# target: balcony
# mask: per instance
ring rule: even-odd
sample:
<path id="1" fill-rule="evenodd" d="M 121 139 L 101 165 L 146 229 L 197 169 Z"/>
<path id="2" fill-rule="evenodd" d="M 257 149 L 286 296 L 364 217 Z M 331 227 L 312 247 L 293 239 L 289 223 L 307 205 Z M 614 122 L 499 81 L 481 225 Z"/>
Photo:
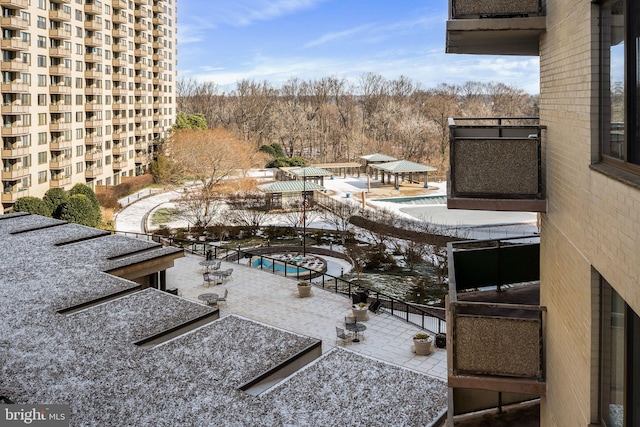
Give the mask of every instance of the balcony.
<path id="1" fill-rule="evenodd" d="M 95 69 L 86 69 L 84 73 L 84 77 L 88 79 L 101 79 L 103 76 L 103 72 Z"/>
<path id="2" fill-rule="evenodd" d="M 102 39 L 95 37 L 85 37 L 84 39 L 84 43 L 86 46 L 97 47 L 104 45 Z"/>
<path id="3" fill-rule="evenodd" d="M 29 24 L 27 20 L 21 18 L 16 16 L 9 16 L 0 18 L 0 26 L 4 29 L 22 30 L 26 30 Z"/>
<path id="4" fill-rule="evenodd" d="M 92 168 L 87 168 L 85 171 L 85 178 L 89 179 L 93 179 L 99 177 L 103 172 L 103 168 L 94 167 Z"/>
<path id="5" fill-rule="evenodd" d="M 49 69 L 49 74 L 51 75 L 66 76 L 70 76 L 71 74 L 71 68 L 60 65 L 56 65 L 58 66 L 51 66 Z"/>
<path id="6" fill-rule="evenodd" d="M 112 125 L 116 125 L 119 126 L 126 125 L 128 122 L 128 118 L 124 117 L 118 117 L 114 116 L 113 118 L 112 116 Z"/>
<path id="7" fill-rule="evenodd" d="M 25 106 L 15 103 L 14 104 L 10 104 L 2 105 L 1 109 L 1 113 L 5 115 L 19 115 L 28 113 L 29 107 L 30 106 Z"/>
<path id="8" fill-rule="evenodd" d="M 120 160 L 118 161 L 114 160 L 112 163 L 112 168 L 115 170 L 119 170 L 124 169 L 128 167 L 128 165 L 127 161 Z"/>
<path id="9" fill-rule="evenodd" d="M 0 6 L 10 9 L 24 9 L 28 8 L 29 5 L 28 0 L 0 0 Z"/>
<path id="10" fill-rule="evenodd" d="M 148 147 L 148 143 L 147 141 L 144 141 L 140 142 L 135 142 L 134 148 L 139 151 L 141 150 L 146 152 L 146 151 Z"/>
<path id="11" fill-rule="evenodd" d="M 147 163 L 149 162 L 149 158 L 148 154 L 144 153 L 145 154 L 136 154 L 134 158 L 134 162 L 137 164 L 142 164 Z"/>
<path id="12" fill-rule="evenodd" d="M 488 0 L 449 0 L 449 19 L 446 26 L 446 53 L 539 56 L 539 36 L 546 31 L 546 19 L 545 0 L 514 0 L 510 1 Z"/>
<path id="13" fill-rule="evenodd" d="M 54 47 L 49 49 L 49 56 L 54 57 L 70 58 L 71 56 L 71 51 L 68 49 L 63 48 L 65 47 Z"/>
<path id="14" fill-rule="evenodd" d="M 102 127 L 103 123 L 103 120 L 101 119 L 91 118 L 93 119 L 89 119 L 85 120 L 85 127 L 88 128 L 93 128 Z"/>
<path id="15" fill-rule="evenodd" d="M 66 185 L 72 184 L 71 183 L 71 177 L 69 176 L 60 176 L 52 178 L 51 177 L 50 184 L 50 188 L 62 188 Z"/>
<path id="16" fill-rule="evenodd" d="M 86 14 L 97 15 L 102 13 L 102 7 L 97 4 L 94 3 L 84 4 L 84 11 Z"/>
<path id="17" fill-rule="evenodd" d="M 122 58 L 113 58 L 112 61 L 112 66 L 117 67 L 126 67 L 128 64 L 127 60 Z"/>
<path id="18" fill-rule="evenodd" d="M 60 170 L 72 165 L 72 158 L 70 157 L 60 157 L 58 158 L 52 158 L 49 165 L 50 169 L 56 170 Z"/>
<path id="19" fill-rule="evenodd" d="M 123 88 L 113 88 L 112 91 L 111 90 L 113 96 L 125 96 L 128 94 L 128 90 Z"/>
<path id="20" fill-rule="evenodd" d="M 113 0 L 112 3 L 112 7 L 115 9 L 127 9 L 127 1 L 125 0 Z"/>
<path id="21" fill-rule="evenodd" d="M 128 149 L 128 148 L 126 145 L 122 144 L 117 144 L 119 145 L 114 145 L 112 149 L 112 154 L 115 155 L 124 155 L 127 153 Z"/>
<path id="22" fill-rule="evenodd" d="M 25 72 L 28 70 L 29 64 L 21 60 L 15 59 L 13 60 L 4 61 L 0 62 L 0 67 L 1 71 L 14 72 Z"/>
<path id="23" fill-rule="evenodd" d="M 102 111 L 103 109 L 103 105 L 96 102 L 92 102 L 84 105 L 84 110 L 87 111 Z"/>
<path id="24" fill-rule="evenodd" d="M 103 142 L 103 136 L 99 136 L 92 134 L 88 134 L 85 138 L 85 144 L 90 145 L 102 144 Z"/>
<path id="25" fill-rule="evenodd" d="M 15 82 L 15 83 L 11 82 L 13 83 L 4 83 L 0 85 L 1 91 L 4 93 L 27 93 L 29 88 L 27 84 Z"/>
<path id="26" fill-rule="evenodd" d="M 127 33 L 126 29 L 115 29 L 113 30 L 112 31 L 112 37 L 119 38 L 123 38 L 128 36 L 128 31 Z"/>
<path id="27" fill-rule="evenodd" d="M 49 87 L 49 93 L 52 94 L 57 94 L 62 95 L 71 93 L 71 89 L 69 86 L 59 85 L 53 85 Z"/>
<path id="28" fill-rule="evenodd" d="M 28 155 L 30 151 L 30 146 L 7 146 L 1 150 L 1 155 L 3 159 L 18 158 L 23 157 Z"/>
<path id="29" fill-rule="evenodd" d="M 20 166 L 5 166 L 2 171 L 2 180 L 15 181 L 23 178 L 29 176 L 29 168 Z"/>
<path id="30" fill-rule="evenodd" d="M 117 82 L 125 82 L 127 81 L 127 77 L 125 74 L 119 73 L 115 73 L 113 74 L 112 75 L 112 81 Z"/>
<path id="31" fill-rule="evenodd" d="M 85 161 L 94 161 L 99 160 L 103 158 L 103 152 L 101 151 L 97 150 L 95 151 L 89 151 L 85 152 Z"/>
<path id="32" fill-rule="evenodd" d="M 126 16 L 123 16 L 119 14 L 113 14 L 112 17 L 112 22 L 115 24 L 127 24 L 127 20 Z M 126 9 L 126 5 L 125 7 L 122 9 Z M 119 37 L 117 36 L 113 35 L 115 36 L 113 37 Z M 121 37 L 127 37 L 125 36 L 127 35 L 123 36 Z"/>
<path id="33" fill-rule="evenodd" d="M 28 42 L 21 38 L 15 37 L 10 38 L 3 38 L 0 45 L 3 50 L 18 51 L 27 50 L 29 47 Z"/>
<path id="34" fill-rule="evenodd" d="M 98 53 L 85 53 L 84 58 L 86 62 L 102 62 L 102 56 L 97 54 Z M 112 46 L 115 47 L 116 45 Z"/>
<path id="35" fill-rule="evenodd" d="M 18 198 L 29 196 L 29 192 L 27 188 L 20 188 L 16 190 L 5 190 L 2 194 L 2 203 L 15 203 Z"/>
<path id="36" fill-rule="evenodd" d="M 478 210 L 545 212 L 547 205 L 542 178 L 541 137 L 543 126 L 539 125 L 537 118 L 492 118 L 488 119 L 456 118 L 449 119 L 450 137 L 450 164 L 447 201 L 448 208 Z"/>
<path id="37" fill-rule="evenodd" d="M 85 94 L 88 95 L 100 95 L 104 92 L 103 91 L 102 87 L 92 86 L 88 86 L 86 87 L 85 88 Z"/>
<path id="38" fill-rule="evenodd" d="M 138 75 L 134 77 L 134 82 L 137 83 L 144 83 L 148 82 L 148 78 L 146 76 Z"/>
<path id="39" fill-rule="evenodd" d="M 9 124 L 7 125 L 3 125 L 1 129 L 1 136 L 4 137 L 23 136 L 29 134 L 29 127 L 27 126 L 13 125 Z"/>
<path id="40" fill-rule="evenodd" d="M 447 308 L 447 328 L 448 385 L 452 389 L 450 410 L 455 415 L 483 410 L 534 399 L 546 394 L 546 384 L 544 360 L 544 314 L 547 308 L 540 306 L 539 283 L 539 254 L 540 248 L 538 235 L 514 239 L 456 242 L 449 246 L 449 302 Z"/>
<path id="41" fill-rule="evenodd" d="M 49 127 L 50 131 L 55 132 L 63 132 L 69 130 L 71 130 L 71 123 L 70 123 L 62 121 L 60 122 L 52 122 Z"/>
<path id="42" fill-rule="evenodd" d="M 96 31 L 100 31 L 104 28 L 103 27 L 101 23 L 96 21 L 97 20 L 85 20 L 84 22 L 84 26 L 85 30 Z"/>
<path id="43" fill-rule="evenodd" d="M 50 147 L 49 145 L 50 150 L 55 151 L 62 151 L 66 149 L 68 149 L 72 147 L 72 141 L 70 140 L 63 140 L 59 138 L 57 138 L 57 139 L 50 142 Z"/>
<path id="44" fill-rule="evenodd" d="M 72 108 L 72 106 L 61 102 L 59 103 L 53 103 L 49 105 L 49 111 L 52 113 L 57 113 L 70 112 Z"/>
<path id="45" fill-rule="evenodd" d="M 64 28 L 51 28 L 49 31 L 49 37 L 53 39 L 70 39 L 72 34 L 71 35 L 71 31 L 63 29 Z"/>
<path id="46" fill-rule="evenodd" d="M 54 10 L 49 10 L 49 19 L 53 21 L 63 22 L 67 22 L 71 21 L 71 13 L 65 12 L 61 9 L 58 9 Z"/>

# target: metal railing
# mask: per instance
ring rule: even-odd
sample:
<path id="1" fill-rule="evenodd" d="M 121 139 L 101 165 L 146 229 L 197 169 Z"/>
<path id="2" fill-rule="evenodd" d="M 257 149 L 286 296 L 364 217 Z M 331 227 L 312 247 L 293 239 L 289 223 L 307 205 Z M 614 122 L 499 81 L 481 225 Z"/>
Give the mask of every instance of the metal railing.
<path id="1" fill-rule="evenodd" d="M 163 245 L 181 248 L 191 253 L 223 260 L 240 264 L 242 259 L 251 259 L 259 256 L 261 270 L 269 272 L 298 280 L 308 280 L 316 287 L 342 295 L 348 298 L 363 292 L 367 293 L 367 302 L 371 304 L 378 302 L 379 308 L 394 316 L 435 334 L 446 333 L 446 321 L 442 318 L 435 316 L 419 306 L 400 300 L 384 293 L 350 281 L 309 268 L 301 267 L 296 263 L 292 263 L 258 254 L 254 254 L 249 250 L 225 248 L 210 244 L 213 242 L 187 240 L 163 235 L 116 231 L 115 234 L 130 236 L 142 239 L 154 241 Z M 287 266 L 295 269 L 295 273 L 287 272 Z M 264 260 L 271 262 L 270 266 L 264 267 Z M 282 271 L 276 268 L 276 262 L 283 267 Z"/>

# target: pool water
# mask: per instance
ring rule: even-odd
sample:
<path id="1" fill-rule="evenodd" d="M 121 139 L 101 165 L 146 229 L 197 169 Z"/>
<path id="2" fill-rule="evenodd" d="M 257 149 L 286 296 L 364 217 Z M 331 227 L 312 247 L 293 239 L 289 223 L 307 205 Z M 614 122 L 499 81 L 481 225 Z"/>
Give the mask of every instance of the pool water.
<path id="1" fill-rule="evenodd" d="M 276 262 L 275 264 L 271 261 L 266 259 L 262 259 L 258 258 L 251 262 L 251 266 L 259 268 L 262 266 L 263 268 L 280 272 L 285 272 L 285 270 L 287 274 L 309 274 L 309 270 L 302 268 L 290 265 L 286 265 L 286 271 L 284 263 Z"/>

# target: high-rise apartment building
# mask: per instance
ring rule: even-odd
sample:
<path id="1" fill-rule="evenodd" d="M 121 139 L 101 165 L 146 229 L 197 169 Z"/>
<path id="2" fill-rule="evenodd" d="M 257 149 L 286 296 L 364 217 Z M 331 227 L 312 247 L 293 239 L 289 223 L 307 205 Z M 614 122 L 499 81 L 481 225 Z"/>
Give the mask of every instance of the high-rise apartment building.
<path id="1" fill-rule="evenodd" d="M 91 186 L 118 185 L 123 177 L 140 175 L 147 169 L 155 151 L 155 143 L 164 137 L 175 116 L 176 38 L 176 0 L 0 0 L 2 15 L 0 19 L 2 60 L 1 109 L 2 212 L 9 211 L 17 199 L 26 195 L 42 197 L 49 188 L 69 188 L 77 183 L 85 183 Z"/>
<path id="2" fill-rule="evenodd" d="M 450 416 L 539 397 L 541 426 L 579 426 L 640 427 L 640 9 L 637 0 L 450 0 L 447 27 L 447 49 L 449 53 L 540 56 L 540 119 L 509 120 L 497 117 L 490 121 L 452 120 L 451 149 L 450 207 L 502 210 L 527 210 L 540 212 L 540 241 L 497 241 L 451 246 L 452 269 L 448 325 Z M 499 292 L 466 292 L 462 290 L 497 285 Z"/>

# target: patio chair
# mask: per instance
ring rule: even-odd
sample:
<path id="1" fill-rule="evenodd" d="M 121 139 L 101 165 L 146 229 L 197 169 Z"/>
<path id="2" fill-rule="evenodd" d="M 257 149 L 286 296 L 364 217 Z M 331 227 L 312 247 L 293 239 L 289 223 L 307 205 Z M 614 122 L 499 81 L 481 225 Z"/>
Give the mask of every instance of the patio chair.
<path id="1" fill-rule="evenodd" d="M 233 268 L 231 268 L 224 271 L 224 280 L 227 281 L 233 280 L 232 276 L 233 270 Z"/>
<path id="2" fill-rule="evenodd" d="M 217 301 L 218 303 L 223 302 L 226 304 L 227 300 L 228 293 L 228 289 L 225 289 L 224 295 L 220 297 L 219 296 Z"/>
<path id="3" fill-rule="evenodd" d="M 348 344 L 352 338 L 352 335 L 344 329 L 336 326 L 336 346 L 338 343 L 338 341 L 343 341 L 343 344 Z"/>
<path id="4" fill-rule="evenodd" d="M 210 273 L 206 272 L 204 273 L 203 274 L 203 286 L 209 287 L 212 283 L 213 282 L 215 281 L 213 276 Z"/>

